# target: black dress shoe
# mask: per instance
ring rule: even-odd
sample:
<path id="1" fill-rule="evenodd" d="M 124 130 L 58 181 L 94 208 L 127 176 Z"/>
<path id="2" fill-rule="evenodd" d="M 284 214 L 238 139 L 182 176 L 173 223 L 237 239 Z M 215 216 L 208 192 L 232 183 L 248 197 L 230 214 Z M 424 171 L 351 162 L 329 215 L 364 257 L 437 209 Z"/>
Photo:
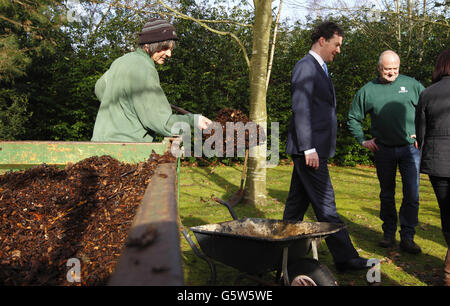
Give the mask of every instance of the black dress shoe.
<path id="1" fill-rule="evenodd" d="M 349 260 L 345 262 L 335 263 L 336 269 L 340 272 L 344 272 L 348 270 L 357 270 L 368 269 L 369 267 L 367 266 L 368 260 L 364 258 L 358 257 Z"/>
<path id="2" fill-rule="evenodd" d="M 417 254 L 421 253 L 421 249 L 417 244 L 416 245 L 412 239 L 404 239 L 406 240 L 401 240 L 400 245 L 400 247 L 402 250 L 411 254 Z"/>

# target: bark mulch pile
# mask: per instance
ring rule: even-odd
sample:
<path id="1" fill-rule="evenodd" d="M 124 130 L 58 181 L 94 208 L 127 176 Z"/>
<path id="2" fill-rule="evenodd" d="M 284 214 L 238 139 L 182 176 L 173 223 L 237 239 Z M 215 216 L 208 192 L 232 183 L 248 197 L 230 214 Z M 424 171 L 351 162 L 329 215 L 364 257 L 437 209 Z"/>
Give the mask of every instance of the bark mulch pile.
<path id="1" fill-rule="evenodd" d="M 223 156 L 227 155 L 226 154 L 227 144 L 230 143 L 234 145 L 234 156 L 236 156 L 240 148 L 248 149 L 254 146 L 259 145 L 266 141 L 266 136 L 263 127 L 252 122 L 241 110 L 237 110 L 229 108 L 224 108 L 219 111 L 216 116 L 215 121 L 219 123 L 222 127 L 223 139 Z M 235 130 L 233 133 L 233 137 L 227 138 L 227 122 L 231 122 L 235 124 L 239 122 L 243 123 L 247 128 L 245 131 L 245 143 L 239 143 L 238 132 Z M 213 129 L 210 134 L 204 134 L 204 138 L 207 138 L 215 134 L 215 130 Z M 214 150 L 215 146 L 213 143 L 212 147 Z M 254 124 L 254 126 L 249 125 L 248 123 Z M 249 134 L 249 129 L 253 130 Z"/>
<path id="2" fill-rule="evenodd" d="M 109 156 L 91 157 L 74 164 L 68 164 L 64 169 L 43 164 L 24 171 L 10 172 L 0 176 L 0 285 L 102 285 L 106 284 L 119 258 L 136 211 L 144 195 L 145 191 L 158 164 L 175 161 L 171 154 L 159 155 L 152 153 L 147 161 L 136 164 L 124 164 Z M 67 276 L 73 266 L 68 259 L 75 258 L 79 260 L 81 269 L 80 282 L 69 283 Z"/>

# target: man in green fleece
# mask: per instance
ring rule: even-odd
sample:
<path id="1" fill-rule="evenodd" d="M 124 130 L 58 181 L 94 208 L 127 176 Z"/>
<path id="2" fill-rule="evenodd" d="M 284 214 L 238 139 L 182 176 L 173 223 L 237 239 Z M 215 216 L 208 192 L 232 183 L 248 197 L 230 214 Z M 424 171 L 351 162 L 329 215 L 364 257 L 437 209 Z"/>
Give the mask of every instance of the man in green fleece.
<path id="1" fill-rule="evenodd" d="M 204 116 L 191 114 L 183 115 L 172 114 L 172 109 L 161 87 L 158 73 L 156 69 L 156 64 L 164 64 L 165 60 L 171 57 L 177 36 L 174 27 L 164 20 L 153 18 L 145 24 L 142 31 L 139 35 L 139 46 L 136 51 L 124 55 L 114 61 L 109 68 L 95 84 L 95 94 L 101 102 L 94 126 L 92 141 L 125 142 L 152 142 L 156 134 L 167 136 L 181 133 L 180 126 L 174 123 L 183 123 L 203 129 L 207 128 L 211 121 Z"/>
<path id="2" fill-rule="evenodd" d="M 356 93 L 348 115 L 348 128 L 362 146 L 374 152 L 375 163 L 380 187 L 380 217 L 383 222 L 382 227 L 384 236 L 379 245 L 386 248 L 395 246 L 395 236 L 397 229 L 397 212 L 395 204 L 395 182 L 397 167 L 398 166 L 402 178 L 403 190 L 403 200 L 399 211 L 400 227 L 401 249 L 412 254 L 417 254 L 421 252 L 420 247 L 414 242 L 415 228 L 418 224 L 419 194 L 419 171 L 420 155 L 415 138 L 415 110 L 420 94 L 424 88 L 421 83 L 412 78 L 399 74 L 400 58 L 395 52 L 388 50 L 380 55 L 378 66 L 379 78 L 373 80 L 366 84 Z M 372 139 L 366 141 L 362 125 L 367 114 L 370 114 L 371 124 L 370 132 Z"/>

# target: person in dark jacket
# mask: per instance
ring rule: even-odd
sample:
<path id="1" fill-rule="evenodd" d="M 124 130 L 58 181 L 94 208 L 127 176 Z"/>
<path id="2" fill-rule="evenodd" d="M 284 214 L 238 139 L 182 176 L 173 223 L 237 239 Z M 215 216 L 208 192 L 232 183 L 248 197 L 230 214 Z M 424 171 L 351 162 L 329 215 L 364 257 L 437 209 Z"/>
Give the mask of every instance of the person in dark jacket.
<path id="1" fill-rule="evenodd" d="M 423 91 L 420 97 L 417 108 L 415 123 L 416 127 L 417 139 L 422 154 L 421 159 L 420 172 L 428 174 L 435 193 L 440 208 L 441 216 L 442 231 L 448 247 L 450 246 L 450 49 L 447 49 L 438 56 L 432 78 L 432 85 Z M 450 287 L 450 251 L 448 248 L 444 266 L 445 278 L 445 284 Z"/>
<path id="2" fill-rule="evenodd" d="M 327 222 L 342 223 L 336 209 L 335 197 L 326 160 L 335 155 L 337 124 L 335 91 L 326 64 L 333 61 L 335 55 L 340 53 L 344 33 L 334 22 L 324 22 L 317 27 L 311 36 L 312 42 L 311 51 L 296 63 L 291 76 L 292 110 L 292 117 L 289 125 L 286 152 L 292 156 L 294 167 L 288 197 L 286 201 L 283 220 L 302 221 L 304 216 L 310 202 L 319 222 Z M 368 260 L 359 256 L 351 241 L 347 230 L 343 229 L 325 239 L 336 266 L 339 271 L 366 269 Z"/>

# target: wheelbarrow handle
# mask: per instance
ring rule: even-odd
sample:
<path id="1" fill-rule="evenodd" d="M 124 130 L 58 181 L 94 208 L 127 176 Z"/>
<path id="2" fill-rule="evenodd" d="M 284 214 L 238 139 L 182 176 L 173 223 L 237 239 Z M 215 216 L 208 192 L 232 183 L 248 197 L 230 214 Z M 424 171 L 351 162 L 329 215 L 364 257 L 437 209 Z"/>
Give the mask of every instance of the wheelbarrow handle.
<path id="1" fill-rule="evenodd" d="M 211 285 L 215 285 L 216 281 L 216 268 L 214 263 L 198 249 L 194 242 L 186 230 L 183 225 L 181 225 L 182 229 L 182 233 L 185 238 L 189 244 L 192 250 L 194 251 L 195 255 L 207 262 L 210 268 L 211 273 L 211 277 L 210 281 Z"/>
<path id="2" fill-rule="evenodd" d="M 229 203 L 224 201 L 223 200 L 216 197 L 212 198 L 217 202 L 227 207 L 229 211 L 229 212 L 234 220 L 238 220 L 238 218 L 236 214 Z"/>

